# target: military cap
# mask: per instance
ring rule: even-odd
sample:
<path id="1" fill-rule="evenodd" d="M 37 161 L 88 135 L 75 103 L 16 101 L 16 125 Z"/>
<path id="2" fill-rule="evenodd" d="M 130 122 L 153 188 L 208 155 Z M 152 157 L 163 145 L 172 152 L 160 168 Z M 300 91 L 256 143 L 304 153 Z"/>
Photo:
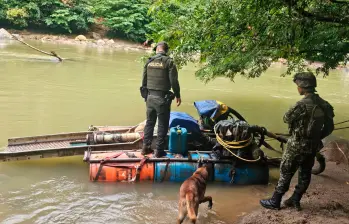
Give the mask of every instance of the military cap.
<path id="1" fill-rule="evenodd" d="M 315 88 L 317 85 L 317 83 L 315 75 L 311 72 L 299 72 L 301 73 L 296 73 L 293 79 L 293 82 L 297 84 L 297 86 L 301 87 L 302 88 Z"/>
<path id="2" fill-rule="evenodd" d="M 161 45 L 163 45 L 166 52 L 168 51 L 169 47 L 167 43 L 168 42 L 162 41 L 158 43 L 157 43 L 153 49 L 155 52 L 156 50 L 156 48 Z"/>

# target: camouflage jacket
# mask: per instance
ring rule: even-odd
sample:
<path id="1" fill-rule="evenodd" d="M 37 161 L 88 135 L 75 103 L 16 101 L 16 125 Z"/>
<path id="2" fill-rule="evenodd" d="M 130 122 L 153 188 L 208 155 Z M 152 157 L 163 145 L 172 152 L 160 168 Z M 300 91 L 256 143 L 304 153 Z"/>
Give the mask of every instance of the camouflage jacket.
<path id="1" fill-rule="evenodd" d="M 283 118 L 284 122 L 288 124 L 289 128 L 289 132 L 291 136 L 288 143 L 289 147 L 299 152 L 310 153 L 314 152 L 314 150 L 318 149 L 322 139 L 331 134 L 334 128 L 333 119 L 334 115 L 333 108 L 328 102 L 322 99 L 319 95 L 315 94 L 307 94 L 303 99 L 299 101 L 292 107 L 286 112 Z M 311 118 L 317 115 L 317 126 L 312 131 L 314 134 L 310 137 L 307 133 L 308 128 Z M 316 115 L 312 114 L 313 109 L 316 105 L 320 108 L 319 113 Z"/>

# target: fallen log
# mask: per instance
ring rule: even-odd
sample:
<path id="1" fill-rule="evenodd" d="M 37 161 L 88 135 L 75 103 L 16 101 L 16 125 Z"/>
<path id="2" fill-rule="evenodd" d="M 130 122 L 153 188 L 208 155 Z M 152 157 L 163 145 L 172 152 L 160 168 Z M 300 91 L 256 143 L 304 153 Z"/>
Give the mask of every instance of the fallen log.
<path id="1" fill-rule="evenodd" d="M 41 53 L 51 56 L 56 57 L 59 61 L 60 62 L 64 61 L 62 60 L 64 59 L 59 56 L 53 51 L 47 52 L 34 47 L 30 45 L 22 40 L 19 39 L 19 38 L 12 34 L 10 34 L 14 39 L 31 48 Z"/>

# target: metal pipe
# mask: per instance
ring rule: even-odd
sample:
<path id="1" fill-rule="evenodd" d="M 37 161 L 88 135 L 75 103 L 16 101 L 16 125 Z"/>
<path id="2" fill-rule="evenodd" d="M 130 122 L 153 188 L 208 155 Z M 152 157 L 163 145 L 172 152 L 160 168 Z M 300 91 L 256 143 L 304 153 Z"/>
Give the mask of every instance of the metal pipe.
<path id="1" fill-rule="evenodd" d="M 86 137 L 86 142 L 89 144 L 100 144 L 121 143 L 132 142 L 136 140 L 141 138 L 141 137 L 140 133 L 118 133 L 114 134 L 103 132 L 96 132 L 98 133 L 88 134 Z"/>

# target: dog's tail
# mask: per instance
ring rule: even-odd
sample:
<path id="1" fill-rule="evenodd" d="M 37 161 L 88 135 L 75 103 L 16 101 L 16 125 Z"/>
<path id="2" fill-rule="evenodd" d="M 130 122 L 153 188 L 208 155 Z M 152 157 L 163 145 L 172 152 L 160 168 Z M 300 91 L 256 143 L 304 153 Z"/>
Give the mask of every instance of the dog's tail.
<path id="1" fill-rule="evenodd" d="M 188 216 L 192 223 L 195 223 L 197 218 L 195 210 L 194 198 L 194 194 L 192 193 L 187 193 L 186 196 L 186 204 L 187 208 Z"/>

